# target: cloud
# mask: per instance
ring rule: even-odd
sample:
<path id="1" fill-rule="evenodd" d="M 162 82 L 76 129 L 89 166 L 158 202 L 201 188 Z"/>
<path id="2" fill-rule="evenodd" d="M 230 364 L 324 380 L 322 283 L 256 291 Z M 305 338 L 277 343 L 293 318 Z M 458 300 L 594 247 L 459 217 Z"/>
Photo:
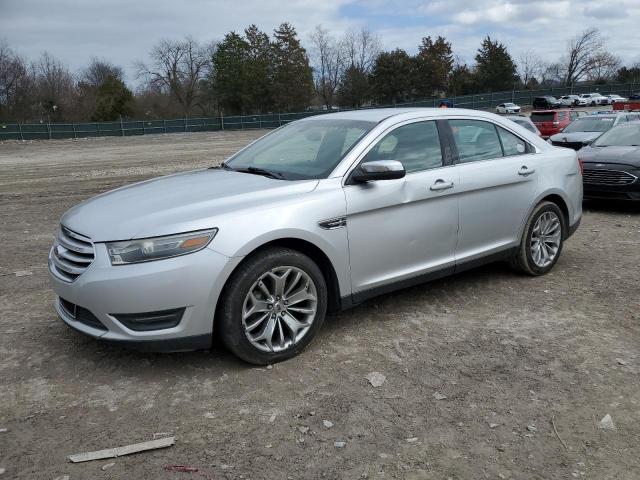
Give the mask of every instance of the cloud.
<path id="1" fill-rule="evenodd" d="M 179 38 L 189 35 L 203 42 L 221 39 L 229 30 L 241 31 L 253 22 L 268 33 L 284 21 L 292 22 L 304 43 L 308 43 L 308 35 L 318 23 L 336 34 L 364 25 L 379 32 L 387 49 L 401 47 L 414 54 L 423 35 L 443 35 L 453 43 L 455 53 L 467 61 L 472 61 L 481 40 L 488 34 L 506 44 L 516 59 L 524 50 L 533 50 L 546 60 L 553 61 L 563 54 L 568 39 L 590 26 L 597 26 L 608 39 L 610 49 L 628 63 L 638 60 L 637 47 L 640 37 L 637 21 L 640 16 L 640 0 L 474 0 L 289 0 L 245 0 L 233 2 L 218 0 L 192 0 L 185 2 L 170 0 L 111 0 L 107 2 L 79 2 L 75 0 L 0 0 L 2 4 L 0 19 L 0 37 L 4 37 L 14 49 L 28 58 L 34 59 L 45 49 L 61 59 L 77 72 L 86 65 L 91 57 L 106 58 L 125 67 L 130 82 L 134 81 L 132 64 L 136 60 L 145 59 L 155 43 L 164 38 Z"/>

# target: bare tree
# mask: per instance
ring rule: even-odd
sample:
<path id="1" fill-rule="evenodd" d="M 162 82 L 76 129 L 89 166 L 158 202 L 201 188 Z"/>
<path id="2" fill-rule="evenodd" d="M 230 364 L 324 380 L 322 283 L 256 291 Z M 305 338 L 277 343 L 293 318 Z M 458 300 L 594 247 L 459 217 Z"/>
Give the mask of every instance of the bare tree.
<path id="1" fill-rule="evenodd" d="M 200 45 L 192 38 L 188 37 L 181 41 L 164 40 L 154 47 L 151 53 L 151 63 L 148 65 L 142 62 L 136 64 L 138 78 L 145 80 L 152 89 L 165 91 L 175 98 L 182 108 L 185 115 L 189 114 L 194 107 L 198 105 L 201 95 L 201 84 L 209 72 L 213 45 L 207 46 Z"/>
<path id="2" fill-rule="evenodd" d="M 544 62 L 533 50 L 525 50 L 520 56 L 517 63 L 518 67 L 518 74 L 524 86 L 527 87 L 534 80 L 539 80 L 544 68 Z"/>
<path id="3" fill-rule="evenodd" d="M 92 87 L 98 87 L 104 83 L 109 78 L 115 78 L 119 80 L 123 80 L 124 74 L 123 69 L 119 66 L 113 64 L 107 60 L 97 58 L 93 57 L 90 62 L 89 66 L 85 68 L 83 72 L 81 73 L 79 81 L 87 84 Z"/>
<path id="4" fill-rule="evenodd" d="M 621 66 L 622 62 L 620 58 L 607 51 L 603 50 L 594 55 L 591 69 L 587 74 L 587 78 L 595 82 L 606 82 L 616 76 L 618 70 Z"/>
<path id="5" fill-rule="evenodd" d="M 316 92 L 323 100 L 326 107 L 330 109 L 334 104 L 337 91 L 344 67 L 344 54 L 335 38 L 329 34 L 327 30 L 323 29 L 321 25 L 317 25 L 314 31 L 310 36 L 310 40 L 312 45 L 311 51 L 314 65 L 314 83 Z"/>
<path id="6" fill-rule="evenodd" d="M 74 93 L 75 83 L 73 77 L 65 65 L 46 51 L 32 65 L 32 73 L 35 83 L 36 96 L 39 102 L 41 119 L 43 121 L 46 114 L 48 120 L 57 121 L 70 117 L 74 102 Z"/>
<path id="7" fill-rule="evenodd" d="M 350 67 L 353 67 L 362 72 L 370 72 L 375 62 L 375 60 L 381 51 L 382 43 L 378 34 L 369 30 L 368 28 L 362 27 L 359 31 L 351 30 L 346 33 L 341 43 L 346 61 Z"/>
<path id="8" fill-rule="evenodd" d="M 30 73 L 24 60 L 10 49 L 6 42 L 0 41 L 0 120 L 25 120 L 29 114 L 32 80 Z"/>
<path id="9" fill-rule="evenodd" d="M 568 48 L 568 54 L 562 61 L 564 72 L 564 81 L 565 85 L 571 85 L 587 77 L 593 69 L 596 55 L 603 50 L 605 43 L 598 28 L 589 28 L 569 41 Z"/>
<path id="10" fill-rule="evenodd" d="M 554 86 L 562 84 L 564 81 L 564 66 L 559 63 L 553 63 L 542 66 L 540 83 L 545 86 Z"/>

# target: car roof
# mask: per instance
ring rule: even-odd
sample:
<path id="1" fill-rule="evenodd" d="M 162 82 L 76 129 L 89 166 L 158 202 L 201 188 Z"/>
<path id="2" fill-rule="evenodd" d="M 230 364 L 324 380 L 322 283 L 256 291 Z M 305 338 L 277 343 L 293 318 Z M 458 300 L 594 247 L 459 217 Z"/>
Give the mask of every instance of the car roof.
<path id="1" fill-rule="evenodd" d="M 326 119 L 337 119 L 363 121 L 367 121 L 379 123 L 392 117 L 400 121 L 408 120 L 427 117 L 440 118 L 455 115 L 465 115 L 490 119 L 495 119 L 496 115 L 493 113 L 477 110 L 457 108 L 437 108 L 410 107 L 406 108 L 384 108 L 364 109 L 316 115 L 305 118 L 299 121 L 310 121 Z"/>

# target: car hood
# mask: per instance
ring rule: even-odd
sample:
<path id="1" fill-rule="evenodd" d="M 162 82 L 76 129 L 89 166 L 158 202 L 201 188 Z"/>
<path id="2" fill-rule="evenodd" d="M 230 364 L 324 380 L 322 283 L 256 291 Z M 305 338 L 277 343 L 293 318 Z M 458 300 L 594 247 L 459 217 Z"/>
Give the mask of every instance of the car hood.
<path id="1" fill-rule="evenodd" d="M 584 143 L 593 141 L 603 134 L 603 132 L 577 132 L 567 133 L 561 132 L 550 137 L 551 141 L 558 142 L 582 142 Z"/>
<path id="2" fill-rule="evenodd" d="M 158 236 L 216 227 L 214 217 L 237 210 L 263 205 L 271 200 L 281 201 L 288 196 L 300 195 L 312 191 L 318 185 L 318 180 L 290 181 L 278 180 L 256 175 L 218 169 L 207 169 L 162 177 L 127 186 L 96 196 L 77 205 L 63 215 L 61 223 L 70 229 L 89 237 L 95 242 L 99 242 Z"/>
<path id="3" fill-rule="evenodd" d="M 606 147 L 585 147 L 579 151 L 579 157 L 583 162 L 602 163 L 612 163 L 624 165 L 630 165 L 640 169 L 640 147 L 626 146 L 610 146 Z"/>

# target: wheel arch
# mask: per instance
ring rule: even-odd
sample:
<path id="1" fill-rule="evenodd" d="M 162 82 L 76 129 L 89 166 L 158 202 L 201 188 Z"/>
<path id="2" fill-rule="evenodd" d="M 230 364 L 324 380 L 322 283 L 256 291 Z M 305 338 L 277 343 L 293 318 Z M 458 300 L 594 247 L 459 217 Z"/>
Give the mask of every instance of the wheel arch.
<path id="1" fill-rule="evenodd" d="M 335 268 L 327 253 L 317 245 L 309 240 L 291 236 L 277 238 L 268 240 L 260 244 L 252 246 L 241 261 L 234 267 L 226 278 L 224 284 L 216 301 L 214 312 L 216 317 L 218 316 L 220 307 L 228 285 L 235 272 L 248 260 L 263 251 L 269 248 L 276 247 L 288 248 L 299 252 L 307 256 L 318 265 L 325 279 L 327 285 L 328 295 L 327 313 L 335 313 L 341 309 L 341 299 L 340 286 L 337 273 Z M 213 329 L 214 331 L 214 336 L 217 336 L 218 322 L 214 321 Z"/>
<path id="2" fill-rule="evenodd" d="M 568 200 L 563 195 L 561 191 L 557 190 L 552 190 L 540 194 L 532 204 L 523 219 L 520 230 L 518 239 L 522 237 L 527 222 L 532 213 L 541 202 L 549 201 L 557 205 L 560 209 L 562 211 L 565 223 L 565 236 L 570 228 L 571 217 Z"/>

